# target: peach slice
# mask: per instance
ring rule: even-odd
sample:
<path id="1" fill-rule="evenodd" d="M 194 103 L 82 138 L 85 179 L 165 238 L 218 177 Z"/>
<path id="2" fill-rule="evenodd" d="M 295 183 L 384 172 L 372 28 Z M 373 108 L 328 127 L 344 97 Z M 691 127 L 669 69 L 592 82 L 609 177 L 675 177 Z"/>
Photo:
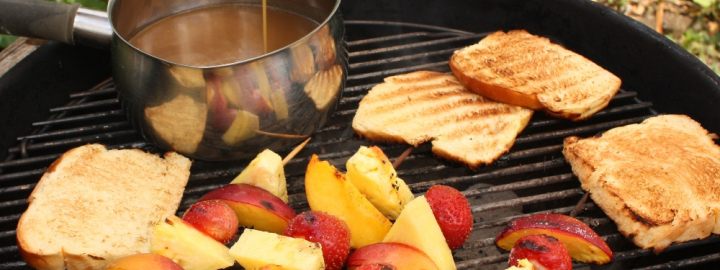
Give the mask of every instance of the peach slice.
<path id="1" fill-rule="evenodd" d="M 339 171 L 327 161 L 320 161 L 317 155 L 313 155 L 308 165 L 305 177 L 305 186 L 308 203 L 312 210 L 325 212 L 345 221 L 350 231 L 352 248 L 357 248 L 382 241 L 386 234 L 390 230 L 391 224 L 387 218 L 367 200 L 353 184 Z"/>
<path id="2" fill-rule="evenodd" d="M 276 233 L 282 233 L 287 226 L 289 221 L 296 215 L 295 211 L 279 198 L 267 191 L 261 188 L 246 184 L 230 184 L 214 190 L 201 197 L 199 201 L 214 200 L 221 200 L 233 209 L 237 215 L 238 221 L 241 226 Z"/>
<path id="3" fill-rule="evenodd" d="M 168 270 L 183 270 L 183 268 L 168 258 L 157 254 L 135 254 L 117 259 L 107 266 L 106 270 L 143 270 L 147 269 Z"/>
<path id="4" fill-rule="evenodd" d="M 522 237 L 528 235 L 532 235 L 543 234 L 551 236 L 559 240 L 564 244 L 572 258 L 580 262 L 589 263 L 604 264 L 611 261 L 613 255 L 611 250 L 601 237 L 583 222 L 574 218 L 562 214 L 541 213 L 519 218 L 513 221 L 500 233 L 496 239 L 496 245 L 502 249 L 509 250 L 514 246 L 516 241 Z"/>
<path id="5" fill-rule="evenodd" d="M 377 243 L 360 248 L 353 252 L 347 260 L 347 267 L 351 270 L 360 269 L 367 265 L 377 265 L 399 270 L 436 270 L 438 269 L 434 262 L 423 252 L 411 246 L 400 243 Z M 378 268 L 382 270 L 387 268 Z"/>

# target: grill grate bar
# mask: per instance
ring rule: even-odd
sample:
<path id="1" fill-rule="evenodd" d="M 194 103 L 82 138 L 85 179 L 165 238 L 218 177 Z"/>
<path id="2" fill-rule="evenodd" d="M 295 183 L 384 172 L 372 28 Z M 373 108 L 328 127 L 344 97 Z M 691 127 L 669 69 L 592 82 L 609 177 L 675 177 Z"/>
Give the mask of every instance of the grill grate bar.
<path id="1" fill-rule="evenodd" d="M 36 126 L 40 126 L 60 124 L 66 124 L 76 122 L 92 120 L 98 120 L 105 119 L 112 116 L 117 116 L 125 114 L 122 110 L 111 110 L 105 112 L 93 113 L 75 116 L 55 119 L 51 120 L 43 121 L 36 122 L 31 125 Z"/>
<path id="2" fill-rule="evenodd" d="M 481 212 L 496 209 L 509 207 L 513 206 L 524 205 L 532 203 L 536 203 L 562 199 L 568 198 L 584 194 L 581 188 L 576 188 L 575 189 L 571 189 L 553 192 L 549 192 L 541 194 L 524 197 L 502 201 L 495 202 L 487 204 L 478 205 L 471 208 L 473 212 Z"/>
<path id="3" fill-rule="evenodd" d="M 439 45 L 449 43 L 477 39 L 486 35 L 487 34 L 477 34 L 438 39 L 429 41 L 418 42 L 402 45 L 392 46 L 368 50 L 358 51 L 351 52 L 348 54 L 351 59 L 357 57 L 362 56 L 366 56 L 391 52 L 409 50 L 427 46 Z"/>
<path id="4" fill-rule="evenodd" d="M 366 45 L 368 44 L 385 42 L 420 37 L 439 37 L 456 36 L 457 34 L 443 32 L 439 33 L 419 32 L 412 32 L 409 33 L 394 35 L 385 36 L 373 38 L 364 39 L 346 42 L 349 47 L 354 47 L 360 45 Z"/>
<path id="5" fill-rule="evenodd" d="M 569 129 L 559 130 L 534 134 L 526 136 L 521 136 L 516 139 L 516 144 L 521 144 L 556 138 L 562 138 L 573 135 L 584 134 L 590 132 L 595 132 L 605 130 L 616 127 L 641 122 L 650 116 L 641 116 L 632 118 L 619 120 L 591 125 L 583 126 Z"/>
<path id="6" fill-rule="evenodd" d="M 87 126 L 68 129 L 58 130 L 49 132 L 34 134 L 22 137 L 18 137 L 19 142 L 20 141 L 28 139 L 43 139 L 55 137 L 60 137 L 92 132 L 101 131 L 111 130 L 119 128 L 125 128 L 130 126 L 127 121 L 121 121 L 117 122 L 113 122 L 105 124 L 100 124 Z"/>
<path id="7" fill-rule="evenodd" d="M 28 150 L 36 150 L 62 146 L 76 145 L 84 143 L 98 142 L 99 141 L 108 139 L 112 139 L 134 135 L 138 133 L 134 130 L 123 130 L 121 131 L 110 132 L 99 134 L 79 137 L 35 144 L 28 145 L 26 148 Z M 18 147 L 14 147 L 9 149 L 9 153 L 18 153 L 21 149 Z"/>
<path id="8" fill-rule="evenodd" d="M 567 214 L 571 212 L 575 207 L 574 205 L 570 206 L 552 209 L 540 211 L 533 213 L 526 213 L 518 215 L 514 215 L 492 220 L 490 221 L 479 223 L 475 223 L 473 227 L 475 229 L 482 229 L 496 227 L 500 226 L 504 226 L 513 220 L 518 218 L 527 216 L 538 213 L 556 213 Z M 596 208 L 596 205 L 593 202 L 587 203 L 583 206 L 585 210 L 591 210 Z"/>
<path id="9" fill-rule="evenodd" d="M 17 253 L 19 250 L 17 246 L 7 246 L 3 247 L 0 247 L 0 255 L 4 255 L 9 253 L 13 254 L 17 254 Z M 14 230 L 13 232 L 13 237 L 14 235 Z"/>
<path id="10" fill-rule="evenodd" d="M 10 214 L 12 215 L 7 215 L 0 217 L 0 224 L 5 225 L 7 225 L 7 223 L 11 223 L 14 224 L 18 221 L 21 216 L 21 214 Z"/>
<path id="11" fill-rule="evenodd" d="M 653 104 L 650 102 L 640 102 L 642 103 L 637 103 L 614 107 L 606 109 L 595 114 L 593 117 L 597 118 L 605 116 L 614 115 L 651 108 Z M 547 120 L 537 121 L 530 124 L 527 126 L 534 128 L 545 127 L 556 124 L 562 123 L 566 123 L 568 120 L 554 119 L 549 119 Z M 629 98 L 630 96 L 626 97 Z"/>
<path id="12" fill-rule="evenodd" d="M 498 178 L 512 175 L 523 174 L 555 168 L 565 165 L 566 163 L 564 159 L 560 158 L 546 161 L 521 165 L 509 168 L 498 169 L 490 172 L 466 176 L 459 176 L 410 184 L 409 186 L 413 191 L 418 192 L 427 190 L 431 186 L 437 184 L 454 185 L 471 182 L 477 182 L 482 180 Z"/>
<path id="13" fill-rule="evenodd" d="M 0 188 L 0 194 L 7 195 L 8 193 L 12 193 L 14 192 L 31 190 L 35 187 L 35 183 L 28 183 L 30 184 L 16 185 L 17 186 L 4 187 Z"/>
<path id="14" fill-rule="evenodd" d="M 438 67 L 446 66 L 448 65 L 447 61 L 442 61 L 438 62 L 399 68 L 382 70 L 383 71 L 371 72 L 348 76 L 348 80 L 357 80 L 370 78 L 377 77 L 385 77 L 397 74 L 403 73 L 425 69 L 430 69 Z"/>
<path id="15" fill-rule="evenodd" d="M 569 173 L 568 174 L 564 174 L 545 177 L 537 178 L 519 182 L 514 182 L 506 184 L 471 190 L 467 190 L 462 192 L 466 197 L 474 197 L 490 193 L 505 191 L 524 189 L 535 187 L 544 186 L 557 183 L 564 182 L 574 179 L 574 175 Z"/>
<path id="16" fill-rule="evenodd" d="M 72 105 L 58 107 L 50 109 L 50 112 L 55 112 L 70 111 L 84 109 L 100 107 L 119 104 L 119 98 L 111 98 L 113 99 L 108 99 L 88 102 Z"/>
<path id="17" fill-rule="evenodd" d="M 525 158 L 537 156 L 546 154 L 550 154 L 555 153 L 563 149 L 563 144 L 557 144 L 559 145 L 554 145 L 536 148 L 518 151 L 512 152 L 503 156 L 498 159 L 502 161 L 507 161 Z"/>
<path id="18" fill-rule="evenodd" d="M 18 200 L 14 200 L 4 201 L 0 202 L 0 210 L 8 208 L 15 208 L 15 207 L 27 205 L 27 200 L 25 199 L 16 199 Z"/>
<path id="19" fill-rule="evenodd" d="M 16 261 L 14 262 L 6 262 L 0 263 L 0 269 L 27 269 L 25 262 L 21 261 Z"/>
<path id="20" fill-rule="evenodd" d="M 12 173 L 5 173 L 1 175 L 0 176 L 0 182 L 3 182 L 11 180 L 23 179 L 29 177 L 37 177 L 41 175 L 45 172 L 46 168 L 45 167 L 37 169 L 29 170 L 28 170 Z"/>
<path id="21" fill-rule="evenodd" d="M 115 94 L 117 93 L 116 89 L 112 87 L 114 85 L 110 84 L 104 88 L 97 90 L 93 90 L 75 93 L 70 94 L 70 98 L 78 98 L 87 97 L 98 96 L 108 94 Z"/>
<path id="22" fill-rule="evenodd" d="M 450 54 L 460 47 L 454 48 L 434 51 L 430 52 L 425 52 L 414 54 L 397 57 L 387 58 L 380 59 L 376 60 L 350 64 L 348 68 L 353 69 L 389 64 L 405 61 L 409 61 L 414 60 L 421 59 L 448 54 Z"/>
<path id="23" fill-rule="evenodd" d="M 509 256 L 506 252 L 505 254 L 491 256 L 487 256 L 476 259 L 467 260 L 456 263 L 456 267 L 459 269 L 478 269 L 477 266 L 503 262 L 507 261 Z"/>
<path id="24" fill-rule="evenodd" d="M 18 166 L 22 166 L 31 164 L 35 163 L 48 162 L 52 161 L 57 158 L 60 154 L 51 154 L 47 155 L 33 157 L 30 157 L 21 159 L 11 160 L 6 162 L 0 163 L 0 168 L 6 168 Z M 2 175 L 0 175 L 1 179 Z"/>
<path id="25" fill-rule="evenodd" d="M 648 270 L 669 269 L 673 269 L 686 267 L 693 266 L 698 264 L 716 261 L 720 260 L 720 253 L 711 254 L 697 257 L 674 261 L 671 261 L 663 264 L 647 267 L 640 268 L 636 268 L 636 270 Z"/>

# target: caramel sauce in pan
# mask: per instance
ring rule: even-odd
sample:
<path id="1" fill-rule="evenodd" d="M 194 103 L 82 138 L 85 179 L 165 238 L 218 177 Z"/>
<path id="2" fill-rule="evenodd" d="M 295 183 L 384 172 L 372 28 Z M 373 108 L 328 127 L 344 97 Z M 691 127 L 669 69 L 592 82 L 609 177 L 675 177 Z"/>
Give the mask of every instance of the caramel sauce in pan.
<path id="1" fill-rule="evenodd" d="M 237 5 L 223 5 L 198 9 L 164 18 L 144 28 L 129 40 L 132 45 L 147 53 L 165 60 L 180 64 L 195 66 L 207 66 L 231 63 L 257 56 L 283 47 L 301 38 L 317 27 L 318 23 L 303 16 L 270 7 L 266 9 L 259 6 Z"/>

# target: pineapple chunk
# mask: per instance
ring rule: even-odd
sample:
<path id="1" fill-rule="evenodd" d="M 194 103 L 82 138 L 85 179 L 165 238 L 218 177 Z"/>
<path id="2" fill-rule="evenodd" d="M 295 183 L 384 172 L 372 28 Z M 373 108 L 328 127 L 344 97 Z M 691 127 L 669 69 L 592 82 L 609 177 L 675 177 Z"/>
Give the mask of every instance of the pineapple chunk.
<path id="1" fill-rule="evenodd" d="M 233 265 L 234 261 L 228 250 L 225 246 L 199 231 L 176 216 L 170 216 L 164 221 L 155 226 L 152 234 L 151 245 L 151 252 L 171 259 L 183 267 L 184 270 L 213 270 L 222 269 Z"/>
<path id="2" fill-rule="evenodd" d="M 387 217 L 392 220 L 395 220 L 401 212 L 404 206 L 411 201 L 414 197 L 408 186 L 397 174 L 390 161 L 380 148 L 375 146 L 369 147 L 361 146 L 359 150 L 346 162 L 347 172 L 347 177 L 370 202 Z"/>
<path id="3" fill-rule="evenodd" d="M 534 265 L 527 259 L 522 259 L 518 261 L 518 266 L 512 266 L 506 269 L 507 270 L 535 270 Z"/>
<path id="4" fill-rule="evenodd" d="M 239 184 L 244 183 L 259 187 L 266 190 L 286 202 L 288 202 L 288 197 L 285 177 L 282 159 L 279 155 L 268 149 L 266 149 L 258 154 L 250 163 L 230 184 Z"/>
<path id="5" fill-rule="evenodd" d="M 304 270 L 317 270 L 325 268 L 323 256 L 320 244 L 307 241 L 305 239 L 289 237 L 267 232 L 250 229 L 246 229 L 240 237 L 238 241 L 231 247 L 230 253 L 241 266 L 248 270 L 271 269 Z"/>
<path id="6" fill-rule="evenodd" d="M 437 222 L 431 209 L 429 204 L 424 196 L 420 196 L 409 203 L 405 208 L 387 234 L 382 242 L 392 242 L 406 244 L 414 247 L 422 251 L 433 260 L 440 270 L 455 270 L 456 268 L 451 251 Z"/>

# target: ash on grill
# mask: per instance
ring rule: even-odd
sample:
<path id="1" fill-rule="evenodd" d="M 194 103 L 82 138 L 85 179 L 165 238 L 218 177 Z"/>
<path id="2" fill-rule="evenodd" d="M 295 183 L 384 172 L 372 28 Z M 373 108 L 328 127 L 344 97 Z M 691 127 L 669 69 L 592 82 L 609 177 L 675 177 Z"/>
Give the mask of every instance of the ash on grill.
<path id="1" fill-rule="evenodd" d="M 453 253 L 459 269 L 505 269 L 507 252 L 496 249 L 493 238 L 512 219 L 536 212 L 554 212 L 567 214 L 574 210 L 584 194 L 561 153 L 563 138 L 570 135 L 590 136 L 614 127 L 634 123 L 656 114 L 651 103 L 639 100 L 634 91 L 620 90 L 607 108 L 586 121 L 576 123 L 549 117 L 537 112 L 528 127 L 521 133 L 512 149 L 491 166 L 482 167 L 475 171 L 433 157 L 427 144 L 413 150 L 398 169 L 398 174 L 406 180 L 415 193 L 425 192 L 432 184 L 450 185 L 462 190 L 471 202 L 475 220 L 472 236 L 463 248 Z M 291 205 L 300 211 L 307 208 L 303 188 L 303 177 L 310 153 L 314 153 L 340 167 L 362 145 L 372 144 L 355 136 L 350 124 L 359 101 L 370 88 L 387 76 L 423 69 L 448 72 L 447 60 L 454 50 L 475 43 L 485 35 L 432 26 L 378 21 L 348 21 L 347 27 L 350 62 L 347 86 L 335 113 L 300 154 L 286 165 Z M 32 123 L 37 128 L 32 134 L 18 138 L 18 145 L 10 149 L 8 159 L 0 165 L 0 269 L 29 269 L 20 257 L 15 241 L 15 228 L 20 215 L 27 208 L 26 199 L 47 166 L 64 151 L 72 147 L 97 141 L 115 148 L 135 147 L 158 151 L 147 144 L 127 120 L 112 82 L 108 80 L 91 89 L 71 95 L 72 101 L 65 106 L 51 109 L 54 115 L 45 121 Z M 720 238 L 716 236 L 703 240 L 674 245 L 660 255 L 638 248 L 619 234 L 614 224 L 590 200 L 581 204 L 579 218 L 587 223 L 603 237 L 615 252 L 614 263 L 605 267 L 615 269 L 658 269 L 708 267 L 709 263 L 720 261 Z M 195 162 L 180 211 L 186 208 L 203 194 L 230 181 L 250 161 L 243 160 L 235 162 L 217 163 Z M 380 146 L 391 157 L 398 157 L 408 146 L 395 144 Z M 587 268 L 585 264 L 575 268 Z"/>

